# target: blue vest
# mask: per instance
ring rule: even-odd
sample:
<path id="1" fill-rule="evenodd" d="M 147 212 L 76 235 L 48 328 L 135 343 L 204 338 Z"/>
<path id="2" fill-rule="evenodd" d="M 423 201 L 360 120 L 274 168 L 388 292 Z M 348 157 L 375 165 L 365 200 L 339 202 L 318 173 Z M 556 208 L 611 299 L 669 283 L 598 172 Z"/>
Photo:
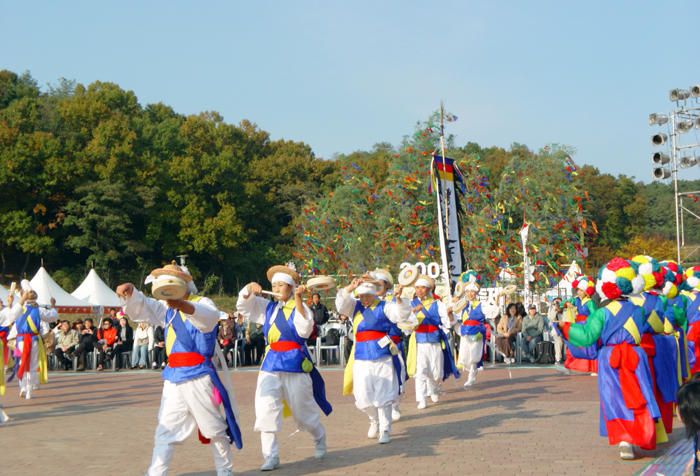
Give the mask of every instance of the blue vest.
<path id="1" fill-rule="evenodd" d="M 194 366 L 188 367 L 173 367 L 167 366 L 163 372 L 163 379 L 175 383 L 183 382 L 209 373 L 208 370 L 209 365 L 208 360 L 212 358 L 214 354 L 216 345 L 217 327 L 207 333 L 200 332 L 188 319 L 184 319 L 184 328 L 191 337 L 196 349 L 195 352 L 207 358 L 204 362 Z M 172 324 L 172 319 L 183 319 L 182 315 L 174 310 L 169 308 L 166 314 L 166 324 L 164 332 L 165 341 L 167 344 L 169 333 L 174 332 Z M 188 352 L 179 341 L 176 335 L 172 347 L 168 353 Z M 194 302 L 200 299 L 198 296 L 190 296 L 189 301 Z"/>
<path id="2" fill-rule="evenodd" d="M 460 336 L 471 335 L 475 335 L 480 332 L 484 335 L 486 330 L 484 324 L 485 320 L 485 316 L 481 307 L 481 301 L 474 301 L 469 303 L 462 313 L 463 321 L 460 332 Z M 478 325 L 466 325 L 463 323 L 469 320 L 478 321 Z M 473 308 L 472 303 L 477 303 Z"/>
<path id="3" fill-rule="evenodd" d="M 274 372 L 278 371 L 298 373 L 303 373 L 302 364 L 306 356 L 304 350 L 306 339 L 299 336 L 293 324 L 296 312 L 296 307 L 291 312 L 290 317 L 286 320 L 283 310 L 278 308 L 278 302 L 270 302 L 267 306 L 263 330 L 268 346 L 276 342 L 292 342 L 298 344 L 301 348 L 293 349 L 285 351 L 276 351 L 271 348 L 267 349 L 261 370 L 268 372 Z M 271 323 L 271 318 L 276 315 L 275 321 Z"/>
<path id="4" fill-rule="evenodd" d="M 417 343 L 436 343 L 440 342 L 440 334 L 439 327 L 441 324 L 441 319 L 438 310 L 438 302 L 433 300 L 432 300 L 426 305 L 417 298 L 411 301 L 412 308 L 418 305 L 423 305 L 423 309 L 417 313 L 419 324 L 419 330 L 421 325 L 428 325 L 436 327 L 437 330 L 430 332 L 415 332 L 416 340 Z"/>
<path id="5" fill-rule="evenodd" d="M 381 333 L 385 335 L 391 331 L 391 323 L 384 313 L 384 308 L 387 302 L 375 299 L 373 304 L 369 308 L 365 308 L 358 299 L 353 314 L 353 320 L 363 319 L 355 327 L 355 343 L 354 358 L 357 360 L 376 360 L 387 356 L 391 356 L 390 346 L 388 345 L 382 348 L 378 343 L 382 336 L 361 342 L 357 338 L 358 333 L 369 331 L 373 331 Z"/>
<path id="6" fill-rule="evenodd" d="M 31 306 L 26 306 L 25 311 L 16 322 L 17 332 L 17 341 L 20 342 L 24 340 L 24 336 L 21 334 L 33 334 L 31 338 L 34 342 L 38 340 L 37 336 L 28 324 L 28 320 L 30 320 L 34 323 L 36 330 L 40 332 L 40 323 L 41 325 L 40 311 L 38 308 Z"/>

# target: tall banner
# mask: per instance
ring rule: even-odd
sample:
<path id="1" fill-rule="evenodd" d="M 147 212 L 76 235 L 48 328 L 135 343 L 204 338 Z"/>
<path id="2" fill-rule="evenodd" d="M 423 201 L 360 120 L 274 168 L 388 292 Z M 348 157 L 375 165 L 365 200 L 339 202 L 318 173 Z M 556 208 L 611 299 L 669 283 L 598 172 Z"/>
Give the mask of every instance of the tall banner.
<path id="1" fill-rule="evenodd" d="M 465 264 L 460 237 L 459 207 L 459 195 L 464 193 L 464 181 L 458 168 L 452 159 L 434 155 L 431 164 L 431 193 L 434 189 L 437 193 L 436 197 L 438 213 L 440 247 L 442 260 L 443 272 L 446 282 L 450 282 L 451 289 L 453 289 L 465 268 Z"/>
<path id="2" fill-rule="evenodd" d="M 529 260 L 527 252 L 527 244 L 529 229 L 529 225 L 526 223 L 524 223 L 520 233 L 522 243 L 523 253 L 523 268 L 524 288 L 524 292 L 526 299 L 529 295 L 529 283 L 531 280 L 530 272 L 531 273 Z"/>

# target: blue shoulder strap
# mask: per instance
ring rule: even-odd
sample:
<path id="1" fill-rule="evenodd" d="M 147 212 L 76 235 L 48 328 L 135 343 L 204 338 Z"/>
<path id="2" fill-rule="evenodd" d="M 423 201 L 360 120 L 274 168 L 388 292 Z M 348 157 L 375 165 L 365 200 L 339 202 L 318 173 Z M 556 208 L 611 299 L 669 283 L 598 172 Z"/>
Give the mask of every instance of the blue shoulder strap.
<path id="1" fill-rule="evenodd" d="M 180 345 L 184 348 L 186 352 L 198 352 L 195 344 L 185 325 L 179 310 L 177 313 L 171 320 L 172 327 L 176 334 L 176 337 Z M 168 314 L 175 311 L 169 308 Z M 166 317 L 167 320 L 167 314 Z"/>
<path id="2" fill-rule="evenodd" d="M 277 316 L 274 322 L 282 338 L 287 341 L 295 342 L 296 340 L 292 331 L 289 325 L 288 320 L 284 314 L 283 310 L 279 308 L 273 311 Z M 293 320 L 295 316 L 296 312 L 296 306 L 292 311 L 292 312 L 289 318 Z"/>

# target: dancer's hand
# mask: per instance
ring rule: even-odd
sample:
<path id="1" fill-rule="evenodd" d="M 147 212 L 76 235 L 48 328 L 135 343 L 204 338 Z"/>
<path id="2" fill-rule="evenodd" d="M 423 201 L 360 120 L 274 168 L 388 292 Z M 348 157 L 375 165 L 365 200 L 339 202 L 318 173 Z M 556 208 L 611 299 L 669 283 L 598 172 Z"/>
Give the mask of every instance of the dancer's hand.
<path id="1" fill-rule="evenodd" d="M 246 288 L 248 292 L 248 296 L 245 296 L 245 299 L 247 299 L 252 295 L 256 295 L 261 294 L 262 290 L 262 287 L 257 283 L 253 282 L 249 284 L 248 284 Z"/>
<path id="2" fill-rule="evenodd" d="M 345 291 L 349 294 L 356 289 L 361 285 L 363 281 L 360 279 L 356 278 L 352 280 L 352 281 L 345 289 Z"/>
<path id="3" fill-rule="evenodd" d="M 422 304 L 419 304 L 412 309 L 413 313 L 417 313 L 423 309 L 423 308 Z"/>
<path id="4" fill-rule="evenodd" d="M 133 284 L 129 283 L 119 285 L 116 289 L 116 293 L 118 297 L 122 298 L 130 299 L 133 293 L 134 289 L 134 288 Z"/>

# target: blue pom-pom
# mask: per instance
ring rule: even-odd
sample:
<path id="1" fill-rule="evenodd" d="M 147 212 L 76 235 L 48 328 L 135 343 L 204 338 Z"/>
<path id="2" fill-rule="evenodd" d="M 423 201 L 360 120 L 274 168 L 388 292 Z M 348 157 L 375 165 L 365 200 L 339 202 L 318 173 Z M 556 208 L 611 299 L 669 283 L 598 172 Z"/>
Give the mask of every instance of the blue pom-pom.
<path id="1" fill-rule="evenodd" d="M 602 275 L 604 270 L 607 269 L 605 265 L 603 268 L 602 266 L 599 270 L 597 279 L 600 280 L 602 280 Z"/>
<path id="2" fill-rule="evenodd" d="M 622 277 L 617 277 L 616 280 L 616 284 L 620 290 L 623 295 L 628 295 L 632 293 L 633 289 L 633 287 L 631 281 L 626 278 Z"/>
<path id="3" fill-rule="evenodd" d="M 656 258 L 652 258 L 651 262 L 652 266 L 652 271 L 656 273 L 658 273 L 661 267 L 657 259 Z"/>
<path id="4" fill-rule="evenodd" d="M 634 269 L 635 273 L 635 274 L 639 274 L 639 268 L 640 264 L 634 261 L 628 260 L 627 261 L 632 268 Z"/>

